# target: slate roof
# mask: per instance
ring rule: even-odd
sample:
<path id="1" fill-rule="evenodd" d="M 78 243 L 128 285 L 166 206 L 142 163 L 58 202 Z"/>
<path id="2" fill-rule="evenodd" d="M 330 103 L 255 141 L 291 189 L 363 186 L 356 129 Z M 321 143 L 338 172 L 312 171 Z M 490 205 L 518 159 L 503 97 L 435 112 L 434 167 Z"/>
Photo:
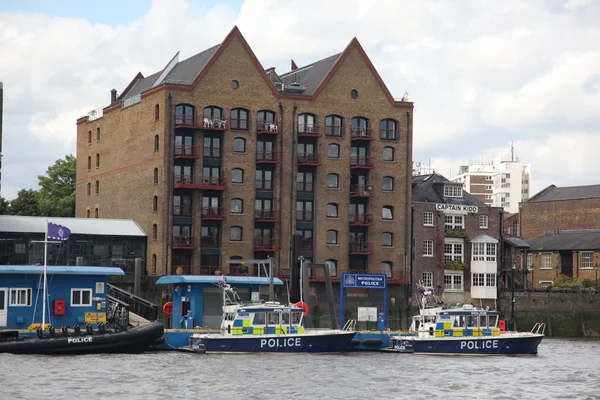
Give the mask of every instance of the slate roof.
<path id="1" fill-rule="evenodd" d="M 577 186 L 565 187 L 557 187 L 554 185 L 550 185 L 529 199 L 528 202 L 556 201 L 557 200 L 568 200 L 590 198 L 600 198 L 600 185 Z"/>
<path id="2" fill-rule="evenodd" d="M 304 95 L 314 95 L 316 91 L 340 58 L 343 53 L 339 53 L 295 70 L 279 75 L 281 79 L 286 86 L 296 82 L 302 87 L 307 88 L 301 93 Z"/>
<path id="3" fill-rule="evenodd" d="M 492 237 L 486 234 L 481 234 L 471 238 L 471 242 L 473 243 L 477 242 L 490 243 L 499 243 L 498 239 Z"/>
<path id="4" fill-rule="evenodd" d="M 530 247 L 530 251 L 549 251 L 572 250 L 578 250 L 582 251 L 589 250 L 600 250 L 600 229 L 594 229 L 592 230 L 562 230 L 550 233 L 531 239 L 527 241 Z"/>
<path id="5" fill-rule="evenodd" d="M 46 228 L 45 221 L 51 222 L 65 226 L 71 230 L 72 234 L 93 235 L 122 236 L 147 236 L 146 232 L 134 220 L 114 219 L 77 218 L 42 217 L 32 216 L 18 216 L 0 215 L 0 232 L 27 233 L 37 233 L 44 234 Z"/>
<path id="6" fill-rule="evenodd" d="M 503 241 L 517 248 L 528 248 L 530 247 L 528 243 L 521 239 L 516 237 L 505 237 L 504 236 Z"/>
<path id="7" fill-rule="evenodd" d="M 487 205 L 463 190 L 463 197 L 461 198 L 444 197 L 443 192 L 445 183 L 453 183 L 443 176 L 437 173 L 432 173 L 432 174 L 413 176 L 412 181 L 412 201 L 417 202 L 426 202 L 446 204 L 468 205 L 472 205 L 480 207 L 487 207 Z"/>

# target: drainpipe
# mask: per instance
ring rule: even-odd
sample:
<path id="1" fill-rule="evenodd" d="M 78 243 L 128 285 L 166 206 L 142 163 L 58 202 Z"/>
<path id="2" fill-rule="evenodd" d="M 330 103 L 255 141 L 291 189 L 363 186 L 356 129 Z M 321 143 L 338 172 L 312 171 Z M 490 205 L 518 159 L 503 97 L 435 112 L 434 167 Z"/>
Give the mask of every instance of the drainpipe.
<path id="1" fill-rule="evenodd" d="M 294 277 L 296 277 L 296 262 L 294 248 L 292 248 L 300 242 L 296 239 L 294 225 L 295 203 L 294 199 L 296 186 L 295 184 L 296 162 L 296 121 L 297 105 L 294 103 L 292 111 L 292 125 L 291 134 L 292 142 L 291 156 L 290 177 L 290 192 L 289 196 L 290 200 L 289 227 L 290 246 L 289 253 L 290 277 L 292 284 L 300 281 Z M 298 293 L 303 289 L 299 287 L 297 287 Z M 296 288 L 292 288 L 292 293 L 295 293 Z"/>
<path id="2" fill-rule="evenodd" d="M 165 114 L 166 118 L 165 119 L 166 126 L 164 130 L 166 134 L 165 136 L 166 148 L 167 153 L 165 157 L 167 161 L 165 164 L 166 184 L 166 194 L 165 227 L 166 231 L 165 256 L 165 270 L 163 275 L 169 275 L 172 261 L 171 252 L 172 237 L 173 227 L 172 229 L 173 189 L 174 151 L 173 152 L 174 132 L 172 95 L 169 92 L 167 99 L 167 108 Z"/>
<path id="3" fill-rule="evenodd" d="M 411 250 L 414 245 L 414 217 L 415 211 L 413 206 L 411 204 L 411 215 L 410 244 L 411 248 L 410 257 L 410 271 L 409 282 L 406 286 L 408 291 L 406 301 L 406 311 L 405 315 L 407 316 L 407 326 L 401 327 L 401 328 L 405 329 L 409 328 L 411 324 L 410 317 L 410 300 L 412 299 L 412 295 L 414 287 L 413 283 L 414 283 L 413 275 L 414 269 L 414 252 Z"/>
<path id="4" fill-rule="evenodd" d="M 406 112 L 406 139 L 405 178 L 406 187 L 405 192 L 405 251 L 404 259 L 405 257 L 404 267 L 409 266 L 410 275 L 408 289 L 411 296 L 412 294 L 412 275 L 413 271 L 412 260 L 412 254 L 411 243 L 413 235 L 413 222 L 412 224 L 413 213 L 411 197 L 412 189 L 412 171 L 409 167 L 413 164 L 410 162 L 411 158 L 410 123 L 410 113 Z M 406 302 L 406 316 L 410 314 L 409 297 Z M 411 232 L 407 236 L 406 232 Z"/>
<path id="5" fill-rule="evenodd" d="M 278 240 L 281 248 L 282 240 L 282 222 L 281 218 L 282 208 L 283 170 L 283 161 L 284 163 L 283 154 L 284 128 L 284 109 L 283 104 L 279 101 L 280 119 L 280 127 L 281 137 L 279 141 L 280 158 L 279 167 L 279 179 L 280 183 L 279 188 L 279 200 L 278 198 L 280 216 L 280 220 L 278 236 Z M 277 258 L 277 265 L 281 267 L 281 251 L 278 251 Z"/>

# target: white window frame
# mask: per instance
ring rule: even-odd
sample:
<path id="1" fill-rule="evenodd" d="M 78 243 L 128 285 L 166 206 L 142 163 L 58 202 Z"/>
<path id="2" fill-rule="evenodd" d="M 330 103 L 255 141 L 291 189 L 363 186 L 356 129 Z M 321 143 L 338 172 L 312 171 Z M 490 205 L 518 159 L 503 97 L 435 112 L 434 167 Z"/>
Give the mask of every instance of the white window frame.
<path id="1" fill-rule="evenodd" d="M 434 217 L 433 212 L 424 212 L 423 217 L 423 226 L 434 226 Z"/>
<path id="2" fill-rule="evenodd" d="M 530 253 L 528 253 L 527 256 L 527 268 L 530 272 L 531 271 L 534 269 L 533 264 L 533 260 L 534 254 Z"/>
<path id="3" fill-rule="evenodd" d="M 444 292 L 464 292 L 464 276 L 463 271 L 444 270 Z M 450 277 L 450 283 L 447 282 L 447 277 Z M 458 277 L 460 279 L 454 279 Z"/>
<path id="4" fill-rule="evenodd" d="M 486 247 L 484 242 L 474 242 L 476 243 L 472 243 L 472 260 L 473 262 L 480 261 L 485 261 L 485 249 Z"/>
<path id="5" fill-rule="evenodd" d="M 551 270 L 552 268 L 552 253 L 542 253 L 541 256 L 541 262 L 540 269 L 547 270 Z"/>
<path id="6" fill-rule="evenodd" d="M 586 252 L 581 252 L 581 269 L 593 269 L 593 252 L 591 251 L 584 251 Z"/>
<path id="7" fill-rule="evenodd" d="M 424 240 L 423 243 L 423 257 L 432 257 L 434 256 L 433 251 L 433 240 Z"/>
<path id="8" fill-rule="evenodd" d="M 542 288 L 546 288 L 547 287 L 552 286 L 553 282 L 554 281 L 545 280 L 541 280 L 540 279 L 539 284 Z"/>
<path id="9" fill-rule="evenodd" d="M 464 215 L 451 214 L 448 214 L 444 215 L 444 229 L 464 229 L 464 222 L 465 220 Z"/>
<path id="10" fill-rule="evenodd" d="M 72 288 L 71 291 L 70 302 L 70 306 L 73 307 L 91 307 L 92 305 L 92 289 L 86 288 Z M 83 299 L 83 295 L 81 295 L 85 292 L 89 292 L 89 303 L 74 304 L 73 300 L 74 298 L 74 293 L 76 292 L 80 292 L 80 299 Z"/>
<path id="11" fill-rule="evenodd" d="M 496 260 L 496 253 L 497 247 L 495 243 L 485 243 L 486 245 L 486 261 L 491 262 L 495 262 Z"/>
<path id="12" fill-rule="evenodd" d="M 444 197 L 461 198 L 463 197 L 463 190 L 462 186 L 454 185 L 444 185 Z"/>
<path id="13" fill-rule="evenodd" d="M 485 275 L 485 286 L 488 287 L 496 287 L 497 282 L 496 275 L 497 274 L 492 273 L 488 273 L 486 274 Z"/>
<path id="14" fill-rule="evenodd" d="M 32 288 L 9 288 L 9 295 L 8 306 L 13 307 L 30 307 L 32 300 Z M 21 296 L 21 292 L 25 294 L 25 302 L 15 302 L 16 300 L 20 300 Z"/>
<path id="15" fill-rule="evenodd" d="M 422 272 L 422 281 L 423 287 L 428 288 L 433 288 L 433 272 Z"/>
<path id="16" fill-rule="evenodd" d="M 337 260 L 335 259 L 330 259 L 326 260 L 325 264 L 329 269 L 329 273 L 331 277 L 336 277 L 337 275 Z"/>
<path id="17" fill-rule="evenodd" d="M 454 261 L 462 263 L 464 259 L 464 247 L 465 249 L 464 243 L 456 241 L 449 241 L 447 240 L 444 244 L 444 263 Z M 456 251 L 458 246 L 460 246 L 460 252 Z M 447 246 L 450 246 L 450 251 L 446 251 L 448 250 Z"/>
<path id="18" fill-rule="evenodd" d="M 488 229 L 489 227 L 489 219 L 487 215 L 480 215 L 479 218 L 479 228 L 482 229 Z"/>
<path id="19" fill-rule="evenodd" d="M 472 273 L 471 286 L 474 287 L 485 287 L 485 274 L 483 273 Z"/>

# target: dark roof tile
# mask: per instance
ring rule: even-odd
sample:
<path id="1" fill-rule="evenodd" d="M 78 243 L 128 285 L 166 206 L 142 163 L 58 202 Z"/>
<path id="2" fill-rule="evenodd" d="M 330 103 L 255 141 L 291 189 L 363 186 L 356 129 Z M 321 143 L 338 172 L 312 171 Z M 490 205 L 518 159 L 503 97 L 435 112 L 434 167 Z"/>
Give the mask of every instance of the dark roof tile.
<path id="1" fill-rule="evenodd" d="M 596 250 L 600 249 L 600 229 L 595 229 L 591 230 L 563 230 L 557 231 L 536 237 L 527 241 L 530 247 L 530 251 L 535 251 L 588 250 Z"/>

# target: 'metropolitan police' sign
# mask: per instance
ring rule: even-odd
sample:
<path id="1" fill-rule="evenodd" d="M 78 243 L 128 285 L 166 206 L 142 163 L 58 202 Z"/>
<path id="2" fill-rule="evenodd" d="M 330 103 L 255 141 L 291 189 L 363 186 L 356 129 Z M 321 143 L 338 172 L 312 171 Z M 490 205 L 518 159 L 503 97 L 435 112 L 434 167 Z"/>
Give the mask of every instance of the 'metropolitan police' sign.
<path id="1" fill-rule="evenodd" d="M 386 275 L 382 274 L 344 274 L 343 281 L 343 286 L 346 288 L 369 288 L 384 289 L 386 286 Z"/>

